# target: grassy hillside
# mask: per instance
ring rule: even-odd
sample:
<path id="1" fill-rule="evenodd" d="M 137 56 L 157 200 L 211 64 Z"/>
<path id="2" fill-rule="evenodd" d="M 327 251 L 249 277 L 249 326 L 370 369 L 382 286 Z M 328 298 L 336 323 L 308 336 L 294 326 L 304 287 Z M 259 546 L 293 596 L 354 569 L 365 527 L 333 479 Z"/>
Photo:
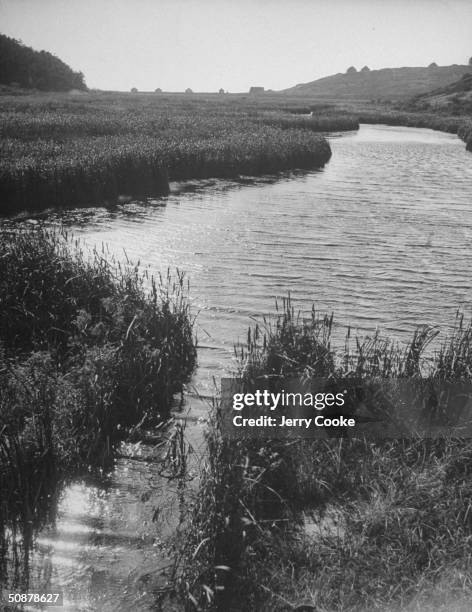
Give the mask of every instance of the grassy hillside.
<path id="1" fill-rule="evenodd" d="M 387 68 L 379 70 L 372 70 L 364 69 L 359 72 L 351 70 L 344 74 L 338 74 L 323 78 L 287 89 L 282 93 L 330 98 L 351 100 L 355 99 L 364 100 L 377 100 L 381 99 L 396 100 L 416 96 L 448 85 L 462 78 L 463 74 L 472 74 L 472 66 L 466 65 L 438 66 L 432 65 L 428 67 L 417 67 Z"/>
<path id="2" fill-rule="evenodd" d="M 45 51 L 37 51 L 8 36 L 0 34 L 0 85 L 33 89 L 38 89 L 44 91 L 66 91 L 74 89 L 84 90 L 86 87 L 83 74 L 79 72 L 74 72 L 70 67 L 57 57 Z"/>
<path id="3" fill-rule="evenodd" d="M 411 103 L 412 108 L 420 110 L 427 110 L 444 111 L 454 114 L 472 114 L 472 72 L 462 76 L 462 78 L 442 88 L 439 88 L 433 91 L 416 97 Z"/>

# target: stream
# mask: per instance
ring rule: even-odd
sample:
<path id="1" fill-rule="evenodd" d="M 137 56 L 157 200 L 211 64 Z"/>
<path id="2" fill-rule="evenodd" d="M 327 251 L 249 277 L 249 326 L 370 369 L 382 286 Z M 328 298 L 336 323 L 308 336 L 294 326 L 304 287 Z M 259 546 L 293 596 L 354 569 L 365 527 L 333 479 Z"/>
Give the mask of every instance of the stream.
<path id="1" fill-rule="evenodd" d="M 471 315 L 472 225 L 472 157 L 457 136 L 425 129 L 363 125 L 358 132 L 330 135 L 333 157 L 324 169 L 255 179 L 190 181 L 171 185 L 171 196 L 143 203 L 131 202 L 112 209 L 92 208 L 50 213 L 48 223 L 62 223 L 90 247 L 104 243 L 118 259 L 140 260 L 154 274 L 183 269 L 190 281 L 190 298 L 193 314 L 197 314 L 198 364 L 182 413 L 174 416 L 185 420 L 195 473 L 204 451 L 203 433 L 208 404 L 197 395 L 214 396 L 221 377 L 234 369 L 234 343 L 244 340 L 249 324 L 275 312 L 275 299 L 286 296 L 289 290 L 297 308 L 309 310 L 314 302 L 319 312 L 335 312 L 335 334 L 342 338 L 348 324 L 361 334 L 371 333 L 377 328 L 401 342 L 420 324 L 441 325 L 444 333 L 453 322 L 458 306 Z M 145 611 L 153 609 L 156 591 L 164 585 L 173 562 L 165 544 L 178 522 L 178 485 L 160 476 L 158 463 L 149 461 L 160 449 L 138 443 L 126 445 L 112 472 L 96 482 L 73 482 L 63 493 L 55 523 L 39 534 L 31 562 L 31 591 L 43 584 L 64 592 L 64 611 Z"/>

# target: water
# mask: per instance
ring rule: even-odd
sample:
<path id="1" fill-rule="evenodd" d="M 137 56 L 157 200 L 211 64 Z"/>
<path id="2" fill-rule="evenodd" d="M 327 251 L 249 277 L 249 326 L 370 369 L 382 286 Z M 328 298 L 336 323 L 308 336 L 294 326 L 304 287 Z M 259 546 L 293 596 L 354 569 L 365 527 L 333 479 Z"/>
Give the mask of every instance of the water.
<path id="1" fill-rule="evenodd" d="M 218 181 L 211 186 L 196 183 L 194 191 L 177 193 L 154 205 L 130 205 L 113 212 L 69 213 L 61 218 L 91 245 L 105 243 L 121 258 L 125 248 L 129 257 L 149 265 L 155 271 L 178 267 L 188 273 L 194 312 L 199 312 L 197 329 L 200 343 L 198 383 L 210 388 L 212 376 L 219 377 L 229 366 L 234 342 L 244 336 L 251 318 L 274 312 L 274 299 L 290 291 L 297 305 L 308 310 L 314 301 L 319 311 L 334 311 L 338 325 L 350 324 L 365 333 L 378 327 L 402 340 L 420 323 L 450 325 L 458 306 L 469 307 L 472 297 L 469 274 L 472 262 L 472 217 L 469 212 L 472 201 L 472 158 L 456 136 L 424 129 L 363 125 L 359 132 L 331 138 L 333 157 L 324 169 L 272 181 L 262 180 L 240 185 Z"/>
<path id="2" fill-rule="evenodd" d="M 401 341 L 419 324 L 450 325 L 459 306 L 471 313 L 472 291 L 469 278 L 472 262 L 472 158 L 458 137 L 423 129 L 363 125 L 358 132 L 331 137 L 333 158 L 323 170 L 241 182 L 211 181 L 175 186 L 172 196 L 145 204 L 133 203 L 110 210 L 100 209 L 76 210 L 49 217 L 51 221 L 60 220 L 91 246 L 105 242 L 120 259 L 125 248 L 128 257 L 148 265 L 153 273 L 177 267 L 186 271 L 190 280 L 193 313 L 198 313 L 199 367 L 193 383 L 202 394 L 213 394 L 215 380 L 232 370 L 233 344 L 244 337 L 251 320 L 274 312 L 274 299 L 291 293 L 297 306 L 308 309 L 314 301 L 319 311 L 334 311 L 340 332 L 349 324 L 366 334 L 378 327 Z M 156 509 L 170 493 L 150 463 L 121 458 L 108 482 L 93 486 L 75 484 L 66 491 L 55 529 L 40 538 L 34 567 L 47 568 L 53 584 L 70 593 L 69 610 L 149 610 L 152 605 L 152 590 L 166 579 L 155 570 L 169 563 L 160 546 L 167 530 L 152 523 Z M 196 420 L 206 412 L 204 403 L 191 402 L 191 414 L 188 430 L 198 451 L 202 426 Z"/>

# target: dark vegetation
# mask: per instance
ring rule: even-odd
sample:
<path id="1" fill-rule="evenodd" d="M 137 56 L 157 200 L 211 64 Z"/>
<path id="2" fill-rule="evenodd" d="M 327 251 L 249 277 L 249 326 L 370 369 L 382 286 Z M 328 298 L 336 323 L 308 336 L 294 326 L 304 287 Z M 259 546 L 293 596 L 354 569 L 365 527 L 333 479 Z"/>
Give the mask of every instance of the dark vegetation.
<path id="1" fill-rule="evenodd" d="M 394 101 L 403 100 L 444 87 L 455 81 L 459 80 L 463 75 L 472 73 L 472 67 L 468 65 L 439 66 L 432 64 L 428 67 L 416 67 L 386 68 L 378 70 L 367 70 L 363 69 L 359 72 L 353 67 L 349 68 L 347 73 L 328 76 L 308 83 L 299 84 L 282 92 L 295 96 L 309 96 L 315 98 L 337 101 L 359 100 L 364 101 Z"/>
<path id="2" fill-rule="evenodd" d="M 307 120 L 290 114 L 275 104 L 259 108 L 257 104 L 238 98 L 230 103 L 220 96 L 207 99 L 201 96 L 159 96 L 140 94 L 88 94 L 75 98 L 57 95 L 6 97 L 0 98 L 0 134 L 1 138 L 0 189 L 2 196 L 2 212 L 40 209 L 55 206 L 98 205 L 108 200 L 114 202 L 120 193 L 140 197 L 162 195 L 169 191 L 168 181 L 192 178 L 235 177 L 241 174 L 256 175 L 290 169 L 320 167 L 327 162 L 331 154 L 328 142 L 316 132 L 331 129 L 357 128 L 356 119 L 340 118 L 333 112 Z"/>
<path id="3" fill-rule="evenodd" d="M 116 446 L 132 428 L 156 425 L 167 419 L 175 394 L 181 392 L 195 365 L 196 353 L 183 276 L 155 280 L 135 265 L 114 263 L 107 253 L 95 251 L 89 256 L 82 251 L 79 243 L 58 232 L 38 227 L 28 229 L 13 226 L 0 232 L 0 258 L 2 269 L 0 281 L 0 573 L 6 578 L 5 553 L 20 537 L 24 559 L 18 567 L 26 567 L 33 534 L 53 513 L 61 481 L 111 466 Z"/>
<path id="4" fill-rule="evenodd" d="M 472 466 L 472 442 L 468 439 L 420 439 L 412 436 L 375 442 L 358 439 L 294 440 L 231 440 L 221 434 L 221 408 L 216 404 L 209 426 L 207 463 L 187 531 L 180 591 L 190 610 L 259 611 L 317 610 L 326 612 L 379 610 L 384 612 L 468 610 L 472 593 L 470 543 L 472 536 L 472 489 L 470 477 Z M 332 317 L 318 317 L 314 311 L 306 320 L 295 313 L 289 299 L 277 317 L 263 329 L 251 328 L 246 346 L 239 351 L 240 375 L 247 381 L 261 375 L 353 376 L 357 378 L 383 380 L 470 381 L 472 361 L 472 326 L 459 317 L 452 333 L 433 356 L 424 353 L 437 331 L 420 327 L 407 347 L 400 347 L 376 334 L 372 338 L 354 339 L 348 335 L 344 349 L 337 352 L 331 344 Z M 312 533 L 305 528 L 307 517 Z"/>
<path id="5" fill-rule="evenodd" d="M 47 51 L 36 51 L 16 40 L 0 33 L 0 85 L 48 91 L 87 90 L 82 72 L 74 72 L 70 67 L 57 57 Z"/>

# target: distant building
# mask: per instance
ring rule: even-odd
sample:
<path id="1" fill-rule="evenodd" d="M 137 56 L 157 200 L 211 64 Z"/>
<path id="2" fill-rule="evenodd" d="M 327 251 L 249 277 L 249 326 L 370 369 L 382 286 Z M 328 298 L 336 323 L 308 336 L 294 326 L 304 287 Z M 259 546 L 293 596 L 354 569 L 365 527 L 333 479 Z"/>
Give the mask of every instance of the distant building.
<path id="1" fill-rule="evenodd" d="M 223 88 L 220 88 L 219 90 L 219 94 L 225 94 L 225 92 Z"/>
<path id="2" fill-rule="evenodd" d="M 256 87 L 252 86 L 254 87 L 250 87 L 249 94 L 256 95 L 263 94 L 265 91 L 264 87 Z"/>

